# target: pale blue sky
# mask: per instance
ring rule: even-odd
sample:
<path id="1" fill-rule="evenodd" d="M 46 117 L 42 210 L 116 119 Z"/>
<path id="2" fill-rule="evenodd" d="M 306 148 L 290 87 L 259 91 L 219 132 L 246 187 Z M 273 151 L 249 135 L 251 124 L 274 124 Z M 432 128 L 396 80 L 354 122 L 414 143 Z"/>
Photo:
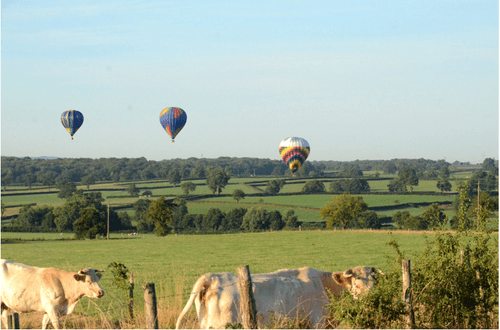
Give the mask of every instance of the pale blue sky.
<path id="1" fill-rule="evenodd" d="M 1 16 L 1 154 L 5 156 L 105 157 L 145 157 L 151 160 L 197 157 L 215 158 L 223 156 L 279 159 L 278 144 L 290 135 L 304 138 L 312 145 L 309 160 L 336 160 L 414 158 L 457 160 L 478 163 L 489 157 L 498 159 L 499 133 L 498 1 L 425 0 L 363 1 L 71 1 L 3 1 Z M 188 114 L 187 124 L 173 143 L 160 125 L 158 116 L 164 107 L 181 106 Z M 85 122 L 72 141 L 60 122 L 61 112 L 75 108 L 85 115 Z"/>

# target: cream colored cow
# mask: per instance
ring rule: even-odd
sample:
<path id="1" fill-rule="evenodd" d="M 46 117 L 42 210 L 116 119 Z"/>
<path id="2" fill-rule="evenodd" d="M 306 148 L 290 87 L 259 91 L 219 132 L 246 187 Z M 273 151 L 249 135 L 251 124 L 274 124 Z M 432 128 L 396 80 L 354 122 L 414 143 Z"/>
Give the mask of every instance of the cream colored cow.
<path id="1" fill-rule="evenodd" d="M 324 328 L 328 310 L 324 307 L 329 304 L 328 290 L 338 296 L 345 290 L 349 290 L 355 298 L 373 287 L 375 277 L 380 271 L 372 267 L 363 267 L 359 266 L 342 272 L 326 272 L 307 267 L 291 270 L 286 269 L 267 274 L 251 274 L 253 292 L 258 313 L 257 317 L 259 327 L 269 326 L 270 316 L 275 318 L 300 316 L 308 318 L 312 328 Z M 195 303 L 200 328 L 206 329 L 213 328 L 225 328 L 226 323 L 241 323 L 239 316 L 239 301 L 240 295 L 237 283 L 239 277 L 230 273 L 210 273 L 202 276 L 197 280 L 187 303 L 177 320 L 176 329 L 180 328 L 183 317 Z"/>
<path id="2" fill-rule="evenodd" d="M 68 272 L 52 268 L 38 268 L 12 262 L 2 259 L 1 264 L 1 302 L 2 320 L 7 329 L 7 316 L 10 311 L 19 313 L 37 311 L 45 312 L 42 323 L 42 329 L 45 329 L 50 321 L 55 329 L 59 329 L 60 325 L 59 317 L 72 313 L 79 300 L 84 296 L 95 298 L 100 298 L 105 294 L 98 282 L 102 276 L 101 271 L 90 269 L 81 270 L 77 273 Z"/>

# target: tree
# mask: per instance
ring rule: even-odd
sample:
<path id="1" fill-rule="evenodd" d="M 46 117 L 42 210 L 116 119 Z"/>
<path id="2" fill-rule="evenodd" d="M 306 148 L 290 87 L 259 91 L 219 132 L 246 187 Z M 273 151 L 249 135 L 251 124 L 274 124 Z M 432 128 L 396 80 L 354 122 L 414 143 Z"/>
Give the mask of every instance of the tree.
<path id="1" fill-rule="evenodd" d="M 18 217 L 12 220 L 12 227 L 16 227 L 17 229 L 22 231 L 37 232 L 43 231 L 44 232 L 50 232 L 55 230 L 55 225 L 53 221 L 54 217 L 53 212 L 54 208 L 50 206 L 45 205 L 37 207 L 33 207 L 30 205 L 25 205 L 20 209 Z"/>
<path id="2" fill-rule="evenodd" d="M 406 193 L 407 191 L 407 189 L 405 183 L 399 178 L 394 178 L 393 181 L 392 179 L 388 185 L 388 188 L 389 192 L 396 193 Z"/>
<path id="3" fill-rule="evenodd" d="M 138 199 L 134 204 L 133 202 L 134 218 L 136 222 L 137 222 L 141 221 L 142 217 L 142 214 L 147 211 L 151 203 L 151 201 L 146 199 Z"/>
<path id="4" fill-rule="evenodd" d="M 245 198 L 245 193 L 240 189 L 235 189 L 232 194 L 233 199 L 234 199 L 238 202 L 240 200 Z"/>
<path id="5" fill-rule="evenodd" d="M 311 180 L 306 182 L 301 191 L 303 193 L 308 194 L 321 193 L 325 192 L 325 187 L 323 183 L 323 182 L 316 180 Z"/>
<path id="6" fill-rule="evenodd" d="M 181 198 L 177 198 L 174 202 L 173 216 L 174 220 L 172 227 L 173 228 L 175 233 L 179 232 L 183 229 L 181 225 L 186 214 L 188 214 L 187 202 L 185 199 Z"/>
<path id="7" fill-rule="evenodd" d="M 356 223 L 356 227 L 362 229 L 379 229 L 383 226 L 382 225 L 378 216 L 376 212 L 374 211 L 365 211 L 360 214 Z"/>
<path id="8" fill-rule="evenodd" d="M 95 180 L 93 176 L 92 175 L 88 175 L 84 177 L 81 182 L 82 182 L 82 184 L 87 186 L 87 189 L 88 191 L 91 184 L 95 184 Z"/>
<path id="9" fill-rule="evenodd" d="M 169 201 L 165 200 L 164 196 L 160 196 L 157 200 L 152 202 L 148 209 L 143 215 L 145 222 L 155 227 L 153 231 L 157 236 L 166 236 L 170 232 L 172 223 L 174 222 L 173 211 L 174 205 Z"/>
<path id="10" fill-rule="evenodd" d="M 392 220 L 396 225 L 396 226 L 398 229 L 402 229 L 406 228 L 406 223 L 409 217 L 410 219 L 411 215 L 409 212 L 410 211 L 398 211 L 393 215 Z"/>
<path id="11" fill-rule="evenodd" d="M 418 186 L 419 182 L 419 180 L 415 170 L 414 169 L 407 166 L 402 166 L 398 172 L 398 176 L 401 181 L 406 185 L 404 186 L 409 186 L 409 191 L 412 192 L 414 186 Z"/>
<path id="12" fill-rule="evenodd" d="M 55 180 L 51 174 L 49 173 L 44 173 L 42 177 L 42 184 L 48 186 L 48 190 L 50 191 L 51 187 L 54 186 L 55 182 Z"/>
<path id="13" fill-rule="evenodd" d="M 469 188 L 467 183 L 464 182 L 457 187 L 458 194 L 457 199 L 458 197 L 457 210 L 456 215 L 451 219 L 450 224 L 451 228 L 456 230 L 460 233 L 472 229 L 472 222 L 467 213 L 471 201 L 468 195 Z"/>
<path id="14" fill-rule="evenodd" d="M 282 217 L 281 213 L 277 210 L 272 210 L 274 211 L 269 212 L 269 227 L 271 230 L 278 231 L 283 229 L 285 225 L 285 222 Z"/>
<path id="15" fill-rule="evenodd" d="M 66 182 L 58 184 L 58 187 L 60 190 L 57 195 L 59 199 L 67 199 L 71 197 L 77 190 L 76 186 L 74 182 Z"/>
<path id="16" fill-rule="evenodd" d="M 440 209 L 438 203 L 432 203 L 420 216 L 423 223 L 420 227 L 426 227 L 422 229 L 444 230 L 447 223 L 447 217 Z"/>
<path id="17" fill-rule="evenodd" d="M 452 188 L 452 184 L 447 180 L 446 179 L 442 179 L 437 182 L 437 187 L 440 191 L 441 189 L 441 193 L 445 193 L 443 192 L 446 191 L 450 192 Z"/>
<path id="18" fill-rule="evenodd" d="M 102 204 L 103 200 L 101 192 L 97 192 L 85 193 L 81 190 L 77 190 L 63 205 L 55 208 L 53 212 L 55 217 L 54 222 L 58 231 L 63 232 L 72 231 L 73 229 L 74 222 L 80 218 L 80 212 L 81 210 L 92 206 L 100 212 L 100 217 L 104 219 L 107 218 L 107 207 Z"/>
<path id="19" fill-rule="evenodd" d="M 168 174 L 168 179 L 170 183 L 176 187 L 177 184 L 181 183 L 182 177 L 180 172 L 179 169 L 175 168 L 174 168 L 170 170 Z"/>
<path id="20" fill-rule="evenodd" d="M 222 167 L 218 167 L 218 168 L 210 170 L 207 176 L 206 182 L 209 189 L 215 194 L 216 192 L 219 196 L 222 190 L 226 186 L 228 182 L 231 177 L 230 176 Z"/>
<path id="21" fill-rule="evenodd" d="M 346 226 L 359 217 L 361 213 L 365 211 L 368 207 L 366 203 L 363 200 L 361 196 L 351 196 L 350 194 L 344 193 L 344 194 L 332 197 L 332 200 L 326 203 L 324 207 L 320 209 L 319 213 L 321 218 L 326 221 L 326 227 L 330 228 L 336 225 L 340 225 L 344 230 Z"/>
<path id="22" fill-rule="evenodd" d="M 284 185 L 285 183 L 285 181 L 281 179 L 276 179 L 278 180 L 271 180 L 267 182 L 265 190 L 265 193 L 271 195 L 277 195 Z"/>
<path id="23" fill-rule="evenodd" d="M 387 174 L 395 174 L 397 172 L 397 168 L 395 164 L 392 162 L 388 162 L 383 168 L 384 173 Z"/>
<path id="24" fill-rule="evenodd" d="M 135 184 L 131 183 L 128 187 L 127 192 L 131 197 L 136 197 L 138 196 L 140 191 L 139 188 L 137 188 Z"/>
<path id="25" fill-rule="evenodd" d="M 187 182 L 182 182 L 180 186 L 183 191 L 185 195 L 189 195 L 190 192 L 194 192 L 196 190 L 196 186 L 193 182 L 189 181 Z"/>
<path id="26" fill-rule="evenodd" d="M 349 178 L 347 179 L 341 179 L 340 182 L 342 188 L 342 192 L 346 192 L 352 194 L 356 194 L 369 193 L 370 191 L 370 187 L 367 180 L 358 178 Z"/>
<path id="27" fill-rule="evenodd" d="M 482 165 L 482 169 L 485 171 L 489 171 L 493 170 L 496 166 L 495 164 L 495 160 L 491 158 L 487 158 L 483 161 Z"/>
<path id="28" fill-rule="evenodd" d="M 299 224 L 298 221 L 298 217 L 293 209 L 288 209 L 285 213 L 283 217 L 283 219 L 285 223 L 285 228 L 288 229 L 293 229 L 298 228 Z"/>
<path id="29" fill-rule="evenodd" d="M 191 172 L 190 175 L 190 177 L 194 179 L 199 178 L 204 178 L 205 176 L 205 167 L 201 165 L 197 165 Z"/>
<path id="30" fill-rule="evenodd" d="M 243 208 L 235 208 L 233 209 L 232 209 L 228 212 L 227 213 L 225 217 L 225 225 L 226 231 L 231 231 L 240 230 L 240 228 L 243 222 L 243 218 L 247 211 L 247 209 Z"/>
<path id="31" fill-rule="evenodd" d="M 336 194 L 345 192 L 344 191 L 342 184 L 342 181 L 344 180 L 340 179 L 342 180 L 334 180 L 330 183 L 329 190 L 330 192 Z"/>
<path id="32" fill-rule="evenodd" d="M 208 231 L 216 231 L 218 230 L 223 231 L 226 229 L 221 227 L 223 220 L 225 217 L 225 213 L 220 210 L 221 209 L 215 208 L 210 208 L 207 212 L 203 217 L 202 224 L 202 229 Z"/>
<path id="33" fill-rule="evenodd" d="M 477 194 L 472 200 L 467 212 L 467 216 L 471 219 L 476 219 L 476 230 L 485 232 L 486 226 L 487 219 L 491 213 L 498 209 L 498 198 L 494 199 L 490 198 L 490 194 L 482 190 L 479 194 L 479 203 Z"/>
<path id="34" fill-rule="evenodd" d="M 439 170 L 439 177 L 443 180 L 448 180 L 450 176 L 450 172 L 448 164 L 444 164 Z"/>
<path id="35" fill-rule="evenodd" d="M 352 178 L 359 177 L 363 176 L 363 172 L 362 172 L 358 165 L 347 164 L 345 162 L 341 167 L 339 171 L 338 176 L 343 177 L 347 177 Z"/>
<path id="36" fill-rule="evenodd" d="M 253 207 L 248 210 L 244 215 L 242 224 L 241 229 L 252 232 L 264 230 L 269 229 L 269 216 L 268 212 L 260 207 Z"/>
<path id="37" fill-rule="evenodd" d="M 85 208 L 80 211 L 80 218 L 73 224 L 75 236 L 78 239 L 88 238 L 89 239 L 96 239 L 97 235 L 106 236 L 106 221 L 102 217 L 99 211 L 93 206 L 90 206 Z"/>

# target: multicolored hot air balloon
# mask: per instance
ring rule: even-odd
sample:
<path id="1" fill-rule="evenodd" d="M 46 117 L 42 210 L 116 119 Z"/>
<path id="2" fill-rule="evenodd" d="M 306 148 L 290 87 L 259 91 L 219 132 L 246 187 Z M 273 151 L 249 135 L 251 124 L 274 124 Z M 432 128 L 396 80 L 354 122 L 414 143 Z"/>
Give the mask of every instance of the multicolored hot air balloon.
<path id="1" fill-rule="evenodd" d="M 83 114 L 80 112 L 76 110 L 68 110 L 64 112 L 63 112 L 61 116 L 61 120 L 62 124 L 65 128 L 70 134 L 71 135 L 71 139 L 73 140 L 73 136 L 81 126 L 83 124 L 84 118 Z"/>
<path id="2" fill-rule="evenodd" d="M 280 155 L 283 160 L 287 165 L 294 174 L 301 166 L 307 158 L 310 152 L 310 148 L 309 144 L 305 139 L 297 137 L 290 137 L 280 142 L 279 149 Z"/>
<path id="3" fill-rule="evenodd" d="M 161 125 L 170 136 L 172 138 L 172 142 L 175 142 L 175 138 L 185 125 L 187 120 L 187 116 L 185 111 L 180 108 L 176 107 L 170 107 L 162 110 L 159 117 Z"/>

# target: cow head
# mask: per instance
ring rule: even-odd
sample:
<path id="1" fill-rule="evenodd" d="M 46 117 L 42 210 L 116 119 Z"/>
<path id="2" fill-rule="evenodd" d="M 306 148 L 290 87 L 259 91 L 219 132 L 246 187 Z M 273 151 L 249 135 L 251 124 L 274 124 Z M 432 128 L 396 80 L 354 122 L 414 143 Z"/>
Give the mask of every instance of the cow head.
<path id="1" fill-rule="evenodd" d="M 376 275 L 385 273 L 373 267 L 358 266 L 341 272 L 332 273 L 332 277 L 337 284 L 349 290 L 355 300 L 362 294 L 372 289 L 374 285 L 375 281 Z"/>
<path id="2" fill-rule="evenodd" d="M 84 292 L 84 295 L 93 298 L 100 298 L 104 296 L 104 291 L 98 282 L 101 279 L 103 270 L 97 270 L 90 268 L 86 268 L 88 269 L 81 270 L 76 274 L 74 276 L 75 280 L 82 284 Z"/>

